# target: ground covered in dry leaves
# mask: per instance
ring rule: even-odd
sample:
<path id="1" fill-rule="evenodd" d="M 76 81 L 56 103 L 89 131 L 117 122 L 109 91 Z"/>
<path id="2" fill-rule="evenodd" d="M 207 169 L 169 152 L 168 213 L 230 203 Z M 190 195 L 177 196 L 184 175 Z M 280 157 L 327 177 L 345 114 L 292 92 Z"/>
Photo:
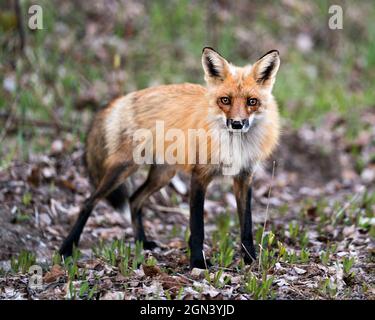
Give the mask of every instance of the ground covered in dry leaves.
<path id="1" fill-rule="evenodd" d="M 127 217 L 113 210 L 103 201 L 97 206 L 84 231 L 79 249 L 71 260 L 62 261 L 55 252 L 75 220 L 81 204 L 90 193 L 90 186 L 82 162 L 83 146 L 67 134 L 53 142 L 48 153 L 31 155 L 28 163 L 13 161 L 0 172 L 0 299 L 292 299 L 375 299 L 374 247 L 375 225 L 374 217 L 375 205 L 375 114 L 369 110 L 362 113 L 363 129 L 354 142 L 345 139 L 346 121 L 330 113 L 319 128 L 304 126 L 297 131 L 284 129 L 280 147 L 263 170 L 258 172 L 254 184 L 253 217 L 259 259 L 251 266 L 243 265 L 239 253 L 239 231 L 234 198 L 229 180 L 218 180 L 211 185 L 205 207 L 206 238 L 205 254 L 214 264 L 209 270 L 189 270 L 186 241 L 188 234 L 188 177 L 174 178 L 170 185 L 151 197 L 146 205 L 145 214 L 146 233 L 161 246 L 154 251 L 143 251 L 133 244 L 131 225 Z M 40 287 L 29 287 L 30 282 L 36 280 L 28 273 L 30 265 L 39 265 L 42 269 Z M 130 183 L 133 187 L 139 185 L 145 177 L 146 170 L 137 174 Z M 273 160 L 275 164 L 275 177 L 271 177 Z"/>

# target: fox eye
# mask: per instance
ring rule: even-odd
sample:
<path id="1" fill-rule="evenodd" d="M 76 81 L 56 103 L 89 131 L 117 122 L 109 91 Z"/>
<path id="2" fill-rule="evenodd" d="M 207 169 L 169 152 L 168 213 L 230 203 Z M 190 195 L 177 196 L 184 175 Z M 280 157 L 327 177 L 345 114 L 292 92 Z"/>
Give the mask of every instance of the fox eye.
<path id="1" fill-rule="evenodd" d="M 256 106 L 258 104 L 258 100 L 255 98 L 248 98 L 247 101 L 247 105 L 250 106 Z"/>
<path id="2" fill-rule="evenodd" d="M 226 105 L 230 105 L 231 101 L 229 97 L 221 97 L 220 100 L 222 104 Z"/>

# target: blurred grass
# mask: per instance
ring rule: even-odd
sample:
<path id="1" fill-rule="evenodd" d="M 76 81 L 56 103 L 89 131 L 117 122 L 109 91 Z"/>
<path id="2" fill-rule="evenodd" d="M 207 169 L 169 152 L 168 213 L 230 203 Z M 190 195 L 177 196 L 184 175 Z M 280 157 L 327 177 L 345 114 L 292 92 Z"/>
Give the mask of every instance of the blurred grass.
<path id="1" fill-rule="evenodd" d="M 280 50 L 282 62 L 274 92 L 288 126 L 297 128 L 306 123 L 318 125 L 328 112 L 336 112 L 349 122 L 348 138 L 353 138 L 361 131 L 361 124 L 358 116 L 360 108 L 374 108 L 375 94 L 373 87 L 375 76 L 375 9 L 371 0 L 364 0 L 360 2 L 339 1 L 344 10 L 344 30 L 328 30 L 328 8 L 331 2 L 321 0 L 312 2 L 290 1 L 271 2 L 255 1 L 250 4 L 246 1 L 227 2 L 219 1 L 208 1 L 204 2 L 183 0 L 165 1 L 93 1 L 89 4 L 76 1 L 61 1 L 57 4 L 46 0 L 38 2 L 43 8 L 44 29 L 36 31 L 26 30 L 27 46 L 23 57 L 14 53 L 16 30 L 2 30 L 0 37 L 0 85 L 11 76 L 16 76 L 17 89 L 11 93 L 0 86 L 0 112 L 7 114 L 12 101 L 17 101 L 13 116 L 24 120 L 36 119 L 57 124 L 70 124 L 75 139 L 82 139 L 92 113 L 97 106 L 78 109 L 76 105 L 90 93 L 98 104 L 103 104 L 115 96 L 152 85 L 185 81 L 203 83 L 200 57 L 202 46 L 213 46 L 235 64 L 251 63 L 268 50 L 276 48 Z M 41 134 L 45 132 L 38 125 L 27 126 L 21 121 L 15 133 L 15 142 L 26 158 L 29 151 L 41 150 L 48 147 L 48 139 L 41 139 Z M 300 35 L 307 36 L 311 42 L 312 48 L 302 48 L 298 41 Z M 33 1 L 21 1 L 24 12 Z M 12 148 L 5 146 L 1 152 L 9 152 Z"/>

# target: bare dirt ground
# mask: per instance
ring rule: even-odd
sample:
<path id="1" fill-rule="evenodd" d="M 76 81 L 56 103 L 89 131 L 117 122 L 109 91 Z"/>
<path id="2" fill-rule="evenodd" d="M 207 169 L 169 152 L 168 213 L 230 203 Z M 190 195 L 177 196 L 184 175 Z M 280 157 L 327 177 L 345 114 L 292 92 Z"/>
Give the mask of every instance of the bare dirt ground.
<path id="1" fill-rule="evenodd" d="M 205 255 L 213 260 L 214 266 L 209 271 L 189 270 L 186 248 L 186 230 L 188 226 L 188 178 L 174 179 L 170 185 L 151 197 L 145 207 L 145 226 L 147 234 L 161 246 L 157 250 L 144 252 L 145 261 L 127 272 L 121 268 L 122 258 L 117 247 L 112 246 L 113 259 L 105 251 L 115 239 L 125 239 L 125 243 L 132 243 L 132 230 L 128 219 L 102 202 L 97 206 L 84 231 L 80 244 L 81 256 L 74 263 L 77 268 L 76 273 L 66 264 L 51 258 L 77 217 L 80 205 L 89 194 L 90 186 L 82 162 L 83 146 L 64 136 L 52 143 L 49 154 L 31 155 L 28 163 L 13 161 L 0 175 L 0 299 L 55 299 L 78 298 L 119 299 L 168 298 L 231 299 L 272 298 L 285 299 L 375 299 L 374 245 L 375 177 L 375 160 L 369 156 L 375 152 L 375 115 L 370 109 L 362 114 L 364 129 L 354 144 L 345 139 L 346 123 L 331 113 L 318 129 L 306 125 L 296 132 L 285 125 L 280 147 L 263 170 L 258 171 L 254 184 L 254 199 L 253 203 L 254 231 L 263 258 L 250 266 L 242 266 L 239 253 L 239 232 L 235 210 L 235 202 L 229 181 L 219 180 L 211 185 L 205 207 L 206 236 Z M 28 287 L 29 275 L 21 268 L 19 255 L 23 249 L 35 254 L 37 264 L 43 267 L 43 286 L 34 290 Z M 133 186 L 139 185 L 146 175 L 142 170 L 131 182 Z M 259 244 L 266 215 L 268 215 L 265 232 L 267 243 Z M 228 240 L 229 254 L 221 245 L 223 234 Z M 353 156 L 354 148 L 363 161 L 359 166 Z M 276 164 L 274 180 L 271 177 L 273 160 Z M 221 262 L 220 254 L 229 257 L 226 263 Z"/>

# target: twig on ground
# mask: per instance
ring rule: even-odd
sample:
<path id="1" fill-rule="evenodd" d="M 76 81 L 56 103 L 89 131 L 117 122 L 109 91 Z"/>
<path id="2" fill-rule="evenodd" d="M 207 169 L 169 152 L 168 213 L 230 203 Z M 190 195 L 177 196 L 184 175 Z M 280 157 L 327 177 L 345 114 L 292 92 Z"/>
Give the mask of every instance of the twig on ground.
<path id="1" fill-rule="evenodd" d="M 247 254 L 252 260 L 253 262 L 254 260 L 254 259 L 250 254 L 243 243 L 241 243 L 242 246 Z"/>
<path id="2" fill-rule="evenodd" d="M 208 271 L 208 268 L 205 255 L 204 250 L 202 250 L 203 257 L 204 259 L 205 267 Z"/>

